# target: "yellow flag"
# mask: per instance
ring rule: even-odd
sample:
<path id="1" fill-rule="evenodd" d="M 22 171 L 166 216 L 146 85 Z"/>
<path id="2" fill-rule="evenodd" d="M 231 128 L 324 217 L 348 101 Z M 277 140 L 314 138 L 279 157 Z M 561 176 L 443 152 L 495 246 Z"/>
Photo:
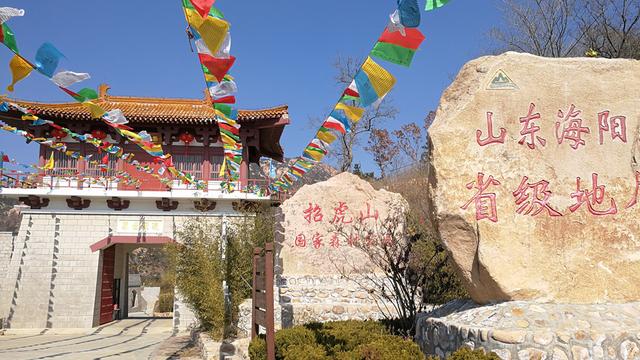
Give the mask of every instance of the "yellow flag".
<path id="1" fill-rule="evenodd" d="M 321 140 L 328 144 L 330 144 L 334 142 L 337 138 L 336 135 L 329 131 L 321 131 L 323 130 L 319 131 L 318 132 L 316 136 L 316 137 Z"/>
<path id="2" fill-rule="evenodd" d="M 362 117 L 364 113 L 364 109 L 359 107 L 351 106 L 342 103 L 338 103 L 335 108 L 337 110 L 343 110 L 345 114 L 348 118 L 354 122 L 358 122 Z"/>
<path id="3" fill-rule="evenodd" d="M 13 77 L 12 83 L 6 88 L 10 92 L 14 92 L 14 86 L 20 81 L 25 78 L 30 74 L 33 69 L 33 67 L 21 57 L 16 54 L 11 60 L 9 64 Z"/>
<path id="4" fill-rule="evenodd" d="M 187 22 L 194 27 L 198 32 L 208 48 L 211 54 L 216 54 L 220 48 L 226 37 L 229 30 L 229 23 L 221 19 L 210 16 L 203 18 L 195 11 L 191 9 L 186 9 Z"/>
<path id="5" fill-rule="evenodd" d="M 395 77 L 381 66 L 374 61 L 369 57 L 368 57 L 362 67 L 362 71 L 364 71 L 368 77 L 378 97 L 382 97 L 391 91 L 394 86 L 396 82 Z"/>
<path id="6" fill-rule="evenodd" d="M 39 119 L 38 117 L 32 114 L 24 114 L 26 115 L 22 115 L 21 119 L 24 121 L 35 121 Z"/>
<path id="7" fill-rule="evenodd" d="M 45 170 L 53 170 L 55 166 L 54 159 L 54 153 L 52 152 L 49 159 L 45 164 L 43 168 Z"/>
<path id="8" fill-rule="evenodd" d="M 225 177 L 226 169 L 226 164 L 227 160 L 225 156 L 223 159 L 223 163 L 221 167 L 218 175 L 219 178 L 223 178 Z"/>
<path id="9" fill-rule="evenodd" d="M 90 101 L 86 101 L 86 102 L 81 103 L 90 110 L 92 118 L 96 119 L 100 119 L 101 118 L 105 115 L 106 111 L 96 104 Z"/>

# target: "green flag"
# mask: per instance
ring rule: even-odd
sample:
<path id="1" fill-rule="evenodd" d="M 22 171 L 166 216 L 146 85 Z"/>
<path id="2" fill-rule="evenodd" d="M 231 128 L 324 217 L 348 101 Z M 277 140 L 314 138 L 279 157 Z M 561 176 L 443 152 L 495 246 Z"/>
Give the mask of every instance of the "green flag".
<path id="1" fill-rule="evenodd" d="M 2 24 L 2 30 L 0 33 L 0 41 L 3 43 L 10 49 L 15 53 L 17 54 L 19 53 L 14 33 L 6 23 Z"/>
<path id="2" fill-rule="evenodd" d="M 431 11 L 439 8 L 447 4 L 450 0 L 427 0 L 426 5 L 426 11 Z"/>

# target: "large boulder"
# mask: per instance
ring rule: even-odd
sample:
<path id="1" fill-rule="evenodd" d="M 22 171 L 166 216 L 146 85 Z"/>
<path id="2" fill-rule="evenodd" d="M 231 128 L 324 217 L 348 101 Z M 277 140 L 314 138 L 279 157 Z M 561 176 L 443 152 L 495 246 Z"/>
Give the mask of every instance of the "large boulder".
<path id="1" fill-rule="evenodd" d="M 432 175 L 429 200 L 433 202 L 438 229 L 473 299 L 480 303 L 509 300 L 527 300 L 562 303 L 584 303 L 627 302 L 640 300 L 640 206 L 638 194 L 640 147 L 640 61 L 579 58 L 551 59 L 510 52 L 499 56 L 482 57 L 466 64 L 454 82 L 443 95 L 435 122 L 430 130 Z"/>

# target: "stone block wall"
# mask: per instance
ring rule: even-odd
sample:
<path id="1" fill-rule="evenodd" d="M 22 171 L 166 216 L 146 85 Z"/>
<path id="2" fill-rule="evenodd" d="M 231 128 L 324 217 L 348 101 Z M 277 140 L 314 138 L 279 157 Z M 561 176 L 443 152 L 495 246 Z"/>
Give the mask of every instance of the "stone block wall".
<path id="1" fill-rule="evenodd" d="M 98 325 L 100 304 L 99 289 L 101 270 L 101 257 L 99 251 L 92 252 L 90 246 L 111 234 L 116 236 L 118 219 L 140 219 L 140 216 L 79 214 L 58 214 L 24 213 L 19 230 L 15 237 L 2 233 L 0 237 L 0 316 L 10 328 L 29 328 L 34 329 L 57 328 L 90 328 Z M 178 297 L 175 304 L 175 327 L 179 330 L 186 330 L 193 327 L 197 322 L 193 313 Z M 146 220 L 162 221 L 163 227 L 161 234 L 149 234 L 174 237 L 176 230 L 188 217 L 160 216 L 145 216 Z"/>
<path id="2" fill-rule="evenodd" d="M 529 302 L 508 302 L 494 305 L 480 306 L 470 301 L 454 301 L 428 314 L 422 314 L 417 320 L 416 341 L 426 355 L 434 355 L 444 358 L 461 347 L 467 347 L 496 353 L 502 360 L 566 359 L 640 359 L 640 303 L 584 305 L 554 304 L 540 304 Z"/>

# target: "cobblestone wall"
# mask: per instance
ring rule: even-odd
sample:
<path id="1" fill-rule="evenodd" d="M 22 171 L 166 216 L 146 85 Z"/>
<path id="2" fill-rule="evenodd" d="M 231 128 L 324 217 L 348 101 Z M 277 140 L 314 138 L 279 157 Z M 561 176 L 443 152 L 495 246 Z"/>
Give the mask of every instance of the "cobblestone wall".
<path id="1" fill-rule="evenodd" d="M 456 301 L 430 313 L 421 315 L 417 320 L 416 340 L 425 354 L 438 356 L 443 358 L 461 347 L 481 348 L 489 352 L 494 352 L 504 360 L 519 359 L 523 360 L 536 359 L 640 359 L 640 303 L 600 305 L 568 305 L 540 304 L 524 302 L 510 302 L 487 306 L 479 306 L 469 301 Z"/>

